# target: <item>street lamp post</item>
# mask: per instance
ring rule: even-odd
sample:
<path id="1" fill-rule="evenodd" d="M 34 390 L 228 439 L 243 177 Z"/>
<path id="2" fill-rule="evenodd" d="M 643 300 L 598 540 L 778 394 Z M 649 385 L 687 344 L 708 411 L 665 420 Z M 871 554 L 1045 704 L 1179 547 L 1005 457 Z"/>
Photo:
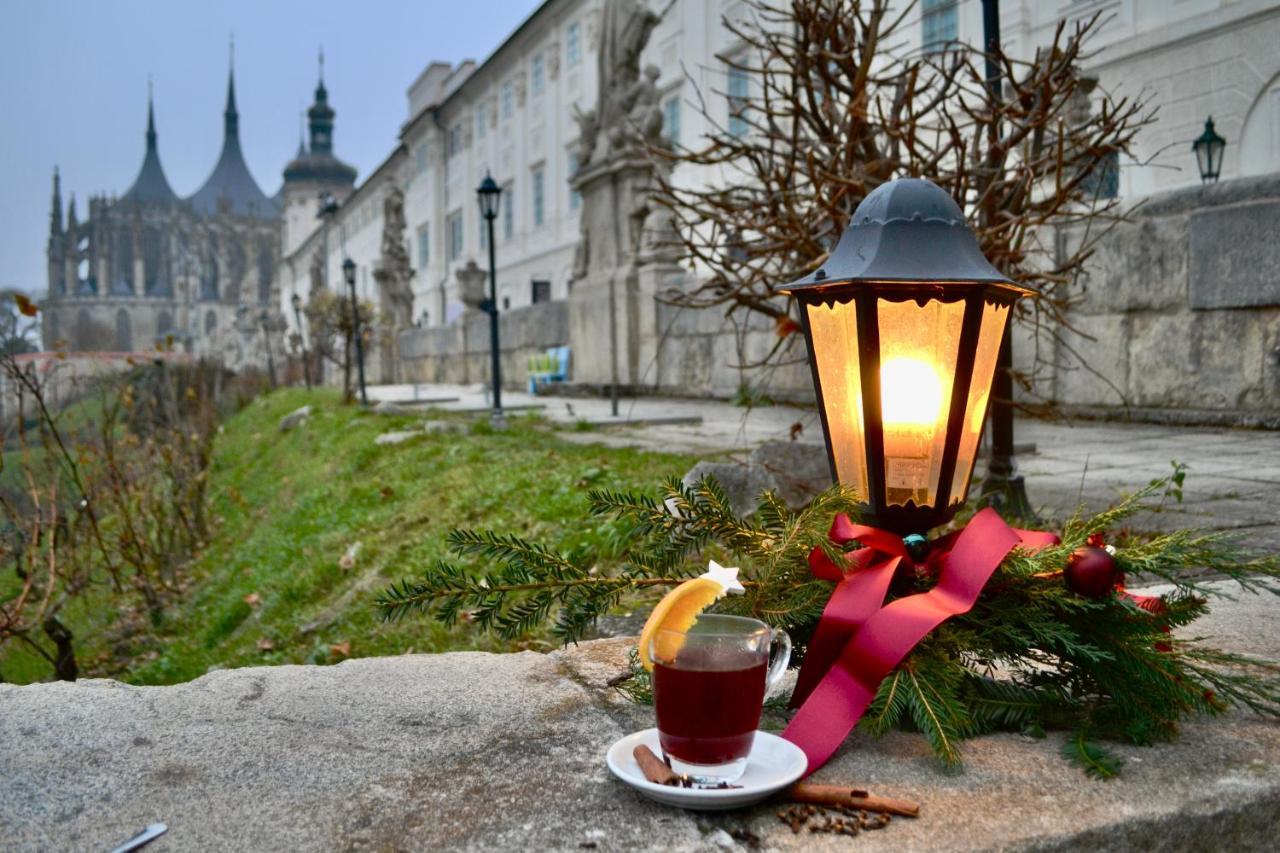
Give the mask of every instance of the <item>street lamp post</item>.
<path id="1" fill-rule="evenodd" d="M 1001 349 L 1013 303 L 1025 292 L 987 262 L 959 207 L 945 191 L 927 180 L 910 178 L 883 183 L 862 201 L 835 249 L 821 268 L 784 288 L 799 304 L 833 477 L 856 491 L 872 523 L 899 534 L 918 536 L 950 519 L 966 499 Z"/>
<path id="2" fill-rule="evenodd" d="M 506 425 L 501 403 L 501 377 L 499 339 L 499 324 L 496 288 L 496 267 L 494 225 L 500 206 L 501 189 L 487 171 L 486 176 L 477 190 L 480 211 L 487 224 L 490 289 L 488 308 L 490 324 L 491 365 L 492 381 L 492 410 L 491 421 L 494 426 L 500 428 Z"/>
<path id="3" fill-rule="evenodd" d="M 360 325 L 355 276 L 356 268 L 355 263 L 349 257 L 344 260 L 343 265 L 344 276 L 350 293 L 351 307 L 352 332 L 356 350 L 358 377 L 361 405 L 368 407 L 368 402 L 365 380 L 363 345 Z"/>
<path id="4" fill-rule="evenodd" d="M 269 382 L 271 389 L 276 389 L 276 381 L 274 364 L 270 341 L 270 315 L 265 309 L 260 312 L 259 321 L 263 332 L 265 351 L 266 353 Z"/>
<path id="5" fill-rule="evenodd" d="M 1210 116 L 1206 121 L 1202 135 L 1192 143 L 1192 148 L 1197 160 L 1197 165 L 1203 184 L 1216 183 L 1220 174 L 1224 149 L 1227 141 L 1215 131 L 1213 120 Z"/>
<path id="6" fill-rule="evenodd" d="M 302 300 L 298 293 L 294 292 L 290 300 L 295 316 L 298 332 L 304 381 L 307 389 L 311 391 L 311 384 L 308 360 L 308 353 L 301 314 Z"/>

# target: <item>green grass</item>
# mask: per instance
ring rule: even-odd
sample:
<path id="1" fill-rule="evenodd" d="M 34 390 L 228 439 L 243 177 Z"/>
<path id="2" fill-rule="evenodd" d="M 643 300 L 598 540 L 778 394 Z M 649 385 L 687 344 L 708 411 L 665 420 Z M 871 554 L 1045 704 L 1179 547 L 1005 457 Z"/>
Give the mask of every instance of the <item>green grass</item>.
<path id="1" fill-rule="evenodd" d="M 397 445 L 374 446 L 378 433 L 420 425 L 422 416 L 382 416 L 339 405 L 333 393 L 287 389 L 259 399 L 228 421 L 216 444 L 210 491 L 216 530 L 212 541 L 187 569 L 188 587 L 160 625 L 130 637 L 120 629 L 108 600 L 88 600 L 66 612 L 85 675 L 107 675 L 138 684 L 174 683 L 200 676 L 211 668 L 266 664 L 335 662 L 347 656 L 331 647 L 348 644 L 351 657 L 460 649 L 549 648 L 543 635 L 507 644 L 460 625 L 450 630 L 420 618 L 382 624 L 370 603 L 381 587 L 447 555 L 443 537 L 450 528 L 473 526 L 512 532 L 574 552 L 608 554 L 617 548 L 623 533 L 613 522 L 591 519 L 586 512 L 586 490 L 591 487 L 618 489 L 654 486 L 664 476 L 683 473 L 695 460 L 686 456 L 575 444 L 563 441 L 536 419 L 518 417 L 507 432 L 493 432 L 481 418 L 466 433 L 425 435 Z M 13 681 L 49 678 L 48 666 L 14 646 L 0 653 L 0 672 Z M 310 401 L 316 409 L 308 424 L 287 434 L 278 431 L 280 417 Z M 352 568 L 339 566 L 344 552 L 357 540 L 362 545 Z"/>

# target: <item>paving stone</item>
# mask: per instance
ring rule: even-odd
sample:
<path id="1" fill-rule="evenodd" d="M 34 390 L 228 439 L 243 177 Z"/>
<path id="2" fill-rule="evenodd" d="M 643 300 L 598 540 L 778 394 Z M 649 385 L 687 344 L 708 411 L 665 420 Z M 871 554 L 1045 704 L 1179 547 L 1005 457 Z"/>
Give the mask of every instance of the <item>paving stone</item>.
<path id="1" fill-rule="evenodd" d="M 422 431 L 392 431 L 380 434 L 375 438 L 374 443 L 379 446 L 400 444 L 408 441 L 412 439 L 421 437 L 426 434 Z"/>
<path id="2" fill-rule="evenodd" d="M 312 406 L 308 404 L 290 413 L 282 418 L 279 423 L 279 428 L 281 432 L 287 432 L 303 424 L 312 415 Z"/>

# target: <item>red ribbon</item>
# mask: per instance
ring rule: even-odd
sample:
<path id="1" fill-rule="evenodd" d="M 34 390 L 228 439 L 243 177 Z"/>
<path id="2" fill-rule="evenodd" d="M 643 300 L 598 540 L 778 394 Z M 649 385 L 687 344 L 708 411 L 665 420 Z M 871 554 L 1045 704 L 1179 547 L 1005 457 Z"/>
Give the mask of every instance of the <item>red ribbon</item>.
<path id="1" fill-rule="evenodd" d="M 810 774 L 826 762 L 853 729 L 876 694 L 879 684 L 927 634 L 948 618 L 968 611 L 999 564 L 1014 547 L 1038 548 L 1058 543 L 1053 533 L 1014 530 L 992 509 L 980 510 L 963 530 L 934 542 L 926 567 L 937 571 L 937 581 L 931 590 L 882 603 L 897 568 L 910 558 L 903 540 L 891 532 L 852 523 L 845 515 L 835 517 L 830 538 L 839 545 L 855 540 L 865 547 L 846 555 L 844 568 L 835 564 L 818 548 L 811 553 L 808 561 L 815 576 L 838 582 L 812 637 L 791 702 L 800 707 L 782 735 L 805 751 Z"/>

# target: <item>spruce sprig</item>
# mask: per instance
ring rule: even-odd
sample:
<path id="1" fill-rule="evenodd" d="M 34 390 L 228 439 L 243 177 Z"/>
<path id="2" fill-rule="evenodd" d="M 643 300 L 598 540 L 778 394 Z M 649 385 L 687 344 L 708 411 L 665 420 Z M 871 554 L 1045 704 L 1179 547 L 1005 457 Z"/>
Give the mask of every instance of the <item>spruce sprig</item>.
<path id="1" fill-rule="evenodd" d="M 1117 774 L 1121 764 L 1100 743 L 1109 740 L 1146 744 L 1176 736 L 1180 721 L 1197 714 L 1217 715 L 1232 707 L 1280 717 L 1280 669 L 1272 663 L 1216 650 L 1197 639 L 1174 638 L 1172 633 L 1207 614 L 1210 599 L 1226 593 L 1210 579 L 1235 579 L 1244 590 L 1280 593 L 1280 557 L 1251 553 L 1230 535 L 1176 531 L 1147 538 L 1116 538 L 1117 562 L 1130 577 L 1156 578 L 1173 585 L 1156 608 L 1144 609 L 1120 594 L 1094 600 L 1075 594 L 1063 583 L 1062 570 L 1074 549 L 1143 512 L 1160 510 L 1179 484 L 1174 476 L 1153 482 L 1101 514 L 1078 513 L 1062 527 L 1061 544 L 1036 551 L 1016 549 L 1005 558 L 971 611 L 939 625 L 882 683 L 860 726 L 875 736 L 899 726 L 920 730 L 944 765 L 960 762 L 962 738 L 997 729 L 1040 734 L 1053 728 L 1071 731 L 1062 753 L 1098 779 Z M 610 519 L 623 534 L 608 555 L 568 553 L 512 535 L 485 531 L 454 531 L 447 542 L 462 563 L 441 562 L 384 590 L 376 601 L 385 620 L 423 614 L 449 625 L 464 619 L 509 639 L 546 625 L 565 644 L 587 637 L 601 615 L 649 590 L 675 585 L 704 571 L 708 557 L 739 566 L 746 593 L 721 600 L 715 609 L 757 618 L 791 632 L 800 658 L 833 588 L 811 574 L 807 557 L 816 548 L 838 561 L 842 552 L 827 535 L 834 516 L 842 511 L 857 516 L 856 495 L 836 486 L 796 512 L 771 493 L 762 496 L 753 515 L 737 518 L 725 492 L 712 477 L 693 485 L 670 479 L 654 494 L 596 490 L 587 495 L 591 515 Z M 906 571 L 893 585 L 890 598 L 928 590 L 934 579 Z M 648 694 L 647 678 L 627 688 L 640 699 Z"/>

